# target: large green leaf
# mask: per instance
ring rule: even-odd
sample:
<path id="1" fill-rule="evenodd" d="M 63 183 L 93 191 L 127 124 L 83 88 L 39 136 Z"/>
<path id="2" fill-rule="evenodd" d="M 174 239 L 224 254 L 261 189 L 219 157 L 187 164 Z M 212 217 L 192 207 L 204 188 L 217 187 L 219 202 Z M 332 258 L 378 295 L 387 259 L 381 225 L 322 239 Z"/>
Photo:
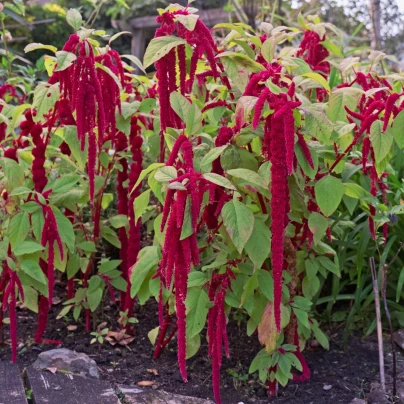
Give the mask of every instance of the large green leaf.
<path id="1" fill-rule="evenodd" d="M 210 303 L 209 298 L 207 294 L 204 290 L 199 287 L 194 287 L 189 289 L 186 301 L 187 313 L 187 337 L 191 338 L 200 333 L 205 325 Z"/>
<path id="2" fill-rule="evenodd" d="M 52 85 L 45 83 L 41 83 L 34 89 L 34 96 L 32 105 L 32 109 L 36 109 L 37 113 L 33 118 L 35 122 L 39 122 L 43 120 L 45 114 L 46 114 L 53 108 L 55 104 L 58 100 L 60 96 L 59 83 L 56 83 Z"/>
<path id="3" fill-rule="evenodd" d="M 45 275 L 37 262 L 33 260 L 25 260 L 21 262 L 21 270 L 32 278 L 41 283 L 45 285 L 47 284 L 47 279 Z"/>
<path id="4" fill-rule="evenodd" d="M 7 179 L 7 189 L 11 190 L 22 186 L 24 182 L 24 171 L 23 167 L 13 160 L 8 158 L 3 158 L 2 162 L 2 166 L 4 174 Z"/>
<path id="5" fill-rule="evenodd" d="M 316 212 L 312 212 L 309 217 L 308 221 L 308 225 L 310 230 L 313 234 L 314 238 L 314 243 L 317 244 L 320 242 L 326 231 L 328 227 L 328 220 L 322 215 Z"/>
<path id="6" fill-rule="evenodd" d="M 79 30 L 83 22 L 82 17 L 79 11 L 75 9 L 69 9 L 66 16 L 66 19 L 69 25 L 72 26 L 75 31 Z"/>
<path id="7" fill-rule="evenodd" d="M 168 53 L 174 48 L 179 45 L 185 45 L 186 41 L 182 39 L 175 36 L 162 36 L 164 37 L 153 38 L 150 42 L 146 50 L 144 57 L 143 65 L 144 69 L 145 69 L 160 59 Z"/>
<path id="8" fill-rule="evenodd" d="M 317 203 L 320 209 L 325 216 L 330 216 L 338 207 L 341 201 L 345 191 L 344 187 L 342 183 L 338 178 L 329 175 L 324 177 L 315 184 L 315 194 Z"/>
<path id="9" fill-rule="evenodd" d="M 159 248 L 156 246 L 146 246 L 139 252 L 137 261 L 132 268 L 131 277 L 131 297 L 134 297 L 138 292 L 142 285 L 142 284 L 150 270 L 157 265 L 160 260 Z"/>
<path id="10" fill-rule="evenodd" d="M 244 204 L 236 200 L 232 200 L 224 205 L 222 212 L 223 222 L 226 230 L 238 251 L 241 254 L 253 231 L 254 227 L 254 216 L 251 210 Z"/>
<path id="11" fill-rule="evenodd" d="M 373 147 L 376 161 L 376 164 L 380 164 L 383 160 L 389 153 L 393 144 L 393 137 L 389 129 L 384 133 L 382 133 L 382 122 L 378 120 L 372 124 L 370 131 L 370 138 L 372 146 Z"/>
<path id="12" fill-rule="evenodd" d="M 29 217 L 27 212 L 22 212 L 12 217 L 9 226 L 9 240 L 13 250 L 19 243 L 25 240 L 29 230 L 30 226 Z"/>
<path id="13" fill-rule="evenodd" d="M 334 123 L 338 121 L 348 122 L 346 115 L 346 112 L 344 108 L 346 106 L 352 110 L 355 110 L 357 102 L 357 95 L 360 94 L 356 91 L 353 91 L 349 88 L 340 88 L 332 91 L 330 96 L 326 113 L 327 117 Z"/>
<path id="14" fill-rule="evenodd" d="M 245 245 L 245 249 L 249 257 L 253 263 L 255 268 L 260 268 L 269 254 L 271 246 L 271 233 L 268 227 L 265 223 L 260 220 L 256 218 L 254 222 L 254 226 L 253 231 L 250 237 Z"/>
<path id="15" fill-rule="evenodd" d="M 185 97 L 181 94 L 177 92 L 172 92 L 170 95 L 170 103 L 173 109 L 186 125 L 186 132 L 190 135 L 195 134 L 201 129 L 202 125 L 202 114 L 200 110 L 197 106 L 193 104 Z"/>
<path id="16" fill-rule="evenodd" d="M 398 114 L 394 120 L 392 130 L 393 137 L 400 149 L 404 149 L 404 129 L 403 131 L 404 125 L 404 110 Z"/>

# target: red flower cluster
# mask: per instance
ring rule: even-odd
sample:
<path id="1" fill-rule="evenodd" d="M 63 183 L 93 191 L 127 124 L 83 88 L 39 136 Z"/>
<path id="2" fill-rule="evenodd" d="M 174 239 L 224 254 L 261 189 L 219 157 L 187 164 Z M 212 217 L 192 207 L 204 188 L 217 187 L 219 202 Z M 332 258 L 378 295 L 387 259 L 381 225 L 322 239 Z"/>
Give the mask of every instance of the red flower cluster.
<path id="1" fill-rule="evenodd" d="M 276 326 L 279 333 L 281 329 L 280 318 L 280 308 L 282 297 L 282 279 L 284 244 L 284 232 L 289 220 L 288 215 L 290 207 L 289 202 L 289 192 L 287 176 L 293 173 L 295 129 L 293 110 L 302 104 L 296 98 L 294 85 L 290 86 L 287 92 L 282 92 L 278 94 L 273 93 L 261 83 L 269 79 L 277 86 L 286 87 L 286 83 L 280 81 L 281 66 L 275 63 L 268 64 L 267 69 L 252 76 L 245 90 L 245 95 L 259 95 L 254 112 L 253 129 L 257 127 L 260 121 L 265 103 L 275 112 L 265 119 L 263 149 L 271 163 L 271 222 L 272 240 L 271 244 L 274 285 L 274 309 Z M 299 142 L 304 142 L 302 136 Z"/>
<path id="2" fill-rule="evenodd" d="M 176 299 L 176 310 L 178 333 L 178 361 L 182 378 L 187 382 L 186 361 L 186 325 L 185 320 L 186 314 L 185 301 L 187 294 L 187 281 L 192 261 L 193 265 L 199 265 L 199 251 L 196 236 L 196 230 L 201 208 L 203 194 L 206 188 L 205 182 L 198 173 L 194 171 L 192 146 L 188 138 L 184 135 L 180 135 L 176 141 L 167 162 L 167 166 L 173 166 L 184 173 L 170 182 L 183 182 L 185 189 L 169 189 L 165 201 L 161 226 L 162 232 L 167 224 L 162 258 L 158 270 L 157 275 L 166 289 L 170 289 L 173 275 L 174 275 L 174 287 Z M 188 200 L 191 205 L 191 214 L 192 234 L 182 239 L 182 227 L 184 220 L 185 208 Z M 162 292 L 159 303 L 160 319 L 162 323 L 163 304 L 162 299 Z M 181 150 L 183 163 L 177 159 Z"/>

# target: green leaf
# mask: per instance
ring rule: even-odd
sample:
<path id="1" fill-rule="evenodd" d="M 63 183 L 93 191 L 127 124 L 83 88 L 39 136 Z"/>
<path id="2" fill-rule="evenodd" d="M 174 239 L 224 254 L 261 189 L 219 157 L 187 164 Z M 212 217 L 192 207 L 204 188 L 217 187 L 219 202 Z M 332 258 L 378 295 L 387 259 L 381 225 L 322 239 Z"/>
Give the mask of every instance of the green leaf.
<path id="1" fill-rule="evenodd" d="M 202 176 L 207 180 L 215 184 L 223 187 L 229 189 L 234 190 L 236 189 L 232 183 L 225 177 L 221 175 L 214 173 L 207 173 Z"/>
<path id="2" fill-rule="evenodd" d="M 202 159 L 200 163 L 200 167 L 201 171 L 205 172 L 209 171 L 211 167 L 211 163 L 215 160 L 220 157 L 220 156 L 226 148 L 228 146 L 226 145 L 220 147 L 216 147 L 209 151 Z"/>
<path id="3" fill-rule="evenodd" d="M 77 247 L 78 248 L 86 252 L 97 252 L 97 250 L 94 242 L 92 241 L 85 241 L 78 244 Z"/>
<path id="4" fill-rule="evenodd" d="M 29 218 L 28 213 L 22 212 L 12 217 L 10 221 L 9 228 L 9 240 L 13 250 L 18 244 L 24 241 L 28 233 L 30 226 Z"/>
<path id="5" fill-rule="evenodd" d="M 333 126 L 332 122 L 328 119 L 324 112 L 321 111 L 312 107 L 312 108 L 308 109 L 308 113 L 305 119 L 305 126 L 307 131 L 314 137 L 318 140 L 323 143 L 328 144 L 331 138 L 332 130 L 333 130 Z"/>
<path id="6" fill-rule="evenodd" d="M 324 349 L 329 350 L 329 341 L 326 335 L 322 332 L 318 326 L 312 328 L 314 335 L 316 339 Z"/>
<path id="7" fill-rule="evenodd" d="M 180 14 L 175 16 L 176 18 L 187 30 L 192 31 L 194 30 L 199 17 L 199 16 L 195 14 L 181 15 Z"/>
<path id="8" fill-rule="evenodd" d="M 223 218 L 223 222 L 226 230 L 238 251 L 241 254 L 253 231 L 254 227 L 254 215 L 250 209 L 242 203 L 237 200 L 232 200 L 224 205 L 221 213 Z"/>
<path id="9" fill-rule="evenodd" d="M 241 66 L 248 68 L 250 72 L 257 73 L 265 69 L 262 64 L 256 62 L 248 56 L 244 54 L 229 51 L 225 51 L 217 55 L 217 57 L 221 57 L 219 58 L 226 57 L 231 58 L 235 63 Z"/>
<path id="10" fill-rule="evenodd" d="M 316 200 L 320 209 L 325 216 L 330 216 L 338 207 L 340 203 L 345 192 L 344 186 L 338 178 L 328 175 L 319 180 L 315 185 L 315 192 Z"/>
<path id="11" fill-rule="evenodd" d="M 87 150 L 88 146 L 86 145 L 85 151 L 81 151 L 80 144 L 77 139 L 77 130 L 76 126 L 69 125 L 64 127 L 64 136 L 65 140 L 69 147 L 73 156 L 77 163 L 80 170 L 84 171 L 87 161 Z"/>
<path id="12" fill-rule="evenodd" d="M 115 231 L 109 227 L 107 226 L 103 226 L 101 233 L 102 237 L 106 240 L 112 245 L 120 249 L 121 247 L 121 243 Z"/>
<path id="13" fill-rule="evenodd" d="M 253 231 L 250 237 L 245 245 L 245 249 L 249 257 L 253 263 L 255 268 L 260 268 L 264 262 L 268 257 L 270 251 L 271 245 L 271 233 L 268 227 L 265 223 L 260 220 L 256 218 L 254 222 L 254 226 Z"/>
<path id="14" fill-rule="evenodd" d="M 358 184 L 354 183 L 344 183 L 345 195 L 346 195 L 351 198 L 359 199 L 367 195 L 369 193 Z"/>
<path id="15" fill-rule="evenodd" d="M 272 301 L 274 300 L 273 293 L 273 280 L 272 275 L 267 271 L 259 268 L 258 273 L 258 282 L 260 289 L 264 295 L 268 300 Z"/>
<path id="16" fill-rule="evenodd" d="M 2 166 L 4 174 L 7 179 L 7 188 L 11 190 L 22 186 L 24 182 L 24 171 L 23 167 L 13 160 L 8 158 L 3 158 L 2 162 Z"/>
<path id="17" fill-rule="evenodd" d="M 148 246 L 139 251 L 137 262 L 133 266 L 131 272 L 131 297 L 136 296 L 143 282 L 148 274 L 150 270 L 157 266 L 160 260 L 159 248 L 155 246 Z"/>
<path id="18" fill-rule="evenodd" d="M 128 102 L 123 102 L 121 103 L 121 107 L 122 115 L 124 119 L 127 119 L 132 116 L 136 112 L 139 110 L 140 104 L 138 101 L 135 101 L 130 103 Z"/>
<path id="19" fill-rule="evenodd" d="M 196 271 L 192 271 L 188 276 L 188 288 L 194 287 L 196 286 L 200 287 L 205 285 L 208 281 L 209 280 L 206 272 Z"/>
<path id="20" fill-rule="evenodd" d="M 19 244 L 19 246 L 18 244 L 14 250 L 14 255 L 19 256 L 17 255 L 30 254 L 44 250 L 44 247 L 40 244 L 36 242 L 32 241 L 24 241 Z"/>
<path id="21" fill-rule="evenodd" d="M 197 335 L 196 335 L 192 338 L 188 338 L 188 336 L 187 335 L 186 344 L 186 359 L 188 359 L 195 355 L 198 351 L 200 347 L 201 343 L 201 339 L 199 334 Z"/>
<path id="22" fill-rule="evenodd" d="M 403 131 L 404 125 L 404 111 L 403 109 L 396 117 L 393 122 L 392 131 L 393 136 L 399 148 L 402 149 L 404 148 L 404 129 Z"/>
<path id="23" fill-rule="evenodd" d="M 186 124 L 186 133 L 190 135 L 197 133 L 201 129 L 202 125 L 202 114 L 198 107 L 190 102 L 188 99 L 178 92 L 172 92 L 170 95 L 170 103 L 172 107 L 177 114 Z"/>
<path id="24" fill-rule="evenodd" d="M 121 292 L 126 292 L 127 288 L 127 281 L 121 277 L 117 277 L 119 278 L 112 279 L 110 282 L 112 286 L 118 290 L 123 291 Z M 143 304 L 142 302 L 141 304 Z"/>
<path id="25" fill-rule="evenodd" d="M 308 313 L 300 309 L 294 308 L 293 309 L 294 313 L 298 319 L 301 323 L 303 325 L 307 328 L 310 328 L 310 324 L 308 318 Z"/>
<path id="26" fill-rule="evenodd" d="M 75 235 L 74 231 L 73 226 L 69 219 L 57 209 L 53 207 L 54 212 L 57 224 L 60 237 L 63 243 L 65 243 L 67 247 L 70 251 L 74 252 L 75 248 Z"/>
<path id="27" fill-rule="evenodd" d="M 87 302 L 91 312 L 94 312 L 96 310 L 100 303 L 102 299 L 103 291 L 101 288 L 97 288 L 97 289 L 90 293 L 89 289 L 87 292 Z"/>
<path id="28" fill-rule="evenodd" d="M 344 108 L 346 106 L 352 110 L 356 110 L 358 92 L 356 91 L 352 92 L 350 88 L 342 88 L 338 89 L 334 89 L 330 96 L 326 113 L 327 117 L 334 123 L 338 121 L 344 122 L 348 122 L 346 112 Z"/>
<path id="29" fill-rule="evenodd" d="M 327 90 L 328 94 L 331 90 L 330 87 L 328 83 L 324 77 L 318 73 L 313 72 L 309 72 L 301 75 L 303 77 L 307 77 L 319 83 L 323 88 Z"/>
<path id="30" fill-rule="evenodd" d="M 135 188 L 136 189 L 138 186 L 147 175 L 158 168 L 165 166 L 165 164 L 163 163 L 153 163 L 146 168 L 147 169 L 142 170 L 137 181 L 132 189 L 130 191 L 131 194 Z"/>
<path id="31" fill-rule="evenodd" d="M 56 179 L 56 181 L 52 184 L 51 189 L 54 191 L 51 193 L 65 193 L 72 189 L 74 187 L 75 187 L 81 176 L 74 174 L 70 175 L 64 175 L 63 177 Z"/>
<path id="32" fill-rule="evenodd" d="M 320 281 L 318 277 L 316 276 L 311 277 L 311 279 L 308 278 L 308 276 L 305 276 L 302 282 L 302 287 L 303 293 L 306 298 L 311 300 L 313 297 L 317 292 L 320 286 Z"/>
<path id="33" fill-rule="evenodd" d="M 121 55 L 121 58 L 125 58 L 129 60 L 142 71 L 145 73 L 146 73 L 141 61 L 135 56 L 134 55 L 130 55 L 124 54 L 126 55 Z"/>
<path id="34" fill-rule="evenodd" d="M 109 218 L 109 222 L 111 226 L 115 228 L 119 228 L 128 226 L 128 218 L 126 215 L 120 214 Z"/>
<path id="35" fill-rule="evenodd" d="M 41 83 L 35 88 L 33 97 L 32 110 L 36 109 L 37 113 L 33 118 L 34 122 L 39 122 L 43 120 L 45 114 L 46 114 L 53 108 L 55 104 L 58 100 L 60 96 L 59 83 L 54 84 L 49 86 L 49 84 L 45 83 Z"/>
<path id="36" fill-rule="evenodd" d="M 71 52 L 63 51 L 57 51 L 56 54 L 57 62 L 57 66 L 54 71 L 56 72 L 64 70 L 71 66 L 73 63 L 77 58 L 75 54 Z"/>
<path id="37" fill-rule="evenodd" d="M 186 301 L 187 313 L 186 321 L 187 325 L 187 336 L 191 338 L 200 333 L 205 325 L 210 303 L 209 298 L 207 294 L 204 290 L 199 287 L 194 287 L 189 290 Z"/>
<path id="38" fill-rule="evenodd" d="M 317 244 L 321 241 L 322 238 L 325 234 L 328 227 L 328 220 L 322 215 L 316 212 L 312 212 L 309 217 L 308 221 L 308 225 L 310 230 L 313 234 L 314 238 L 314 243 Z"/>
<path id="39" fill-rule="evenodd" d="M 150 66 L 157 61 L 170 52 L 174 47 L 181 45 L 185 45 L 187 42 L 184 40 L 175 36 L 165 36 L 161 37 L 155 38 L 151 40 L 146 50 L 144 57 L 143 65 L 144 69 Z"/>
<path id="40" fill-rule="evenodd" d="M 122 85 L 116 74 L 108 67 L 100 63 L 96 62 L 95 63 L 95 67 L 100 69 L 107 73 L 114 81 L 120 91 L 122 90 Z"/>
<path id="41" fill-rule="evenodd" d="M 237 178 L 240 178 L 246 181 L 254 186 L 256 186 L 260 187 L 264 189 L 268 189 L 269 185 L 264 178 L 263 178 L 257 173 L 251 170 L 246 169 L 242 168 L 238 168 L 236 169 L 232 169 L 227 171 L 227 175 L 228 174 Z"/>
<path id="42" fill-rule="evenodd" d="M 139 221 L 138 220 L 143 214 L 146 210 L 149 204 L 150 198 L 150 194 L 151 190 L 149 189 L 139 195 L 134 201 L 134 206 L 135 222 Z"/>
<path id="43" fill-rule="evenodd" d="M 79 30 L 82 25 L 83 22 L 81 14 L 75 9 L 69 9 L 66 16 L 66 20 L 69 25 L 72 26 L 75 31 Z"/>
<path id="44" fill-rule="evenodd" d="M 24 52 L 27 53 L 35 50 L 42 49 L 49 50 L 53 52 L 54 54 L 57 50 L 58 49 L 54 46 L 50 45 L 46 45 L 39 43 L 31 43 L 26 46 L 25 45 Z"/>
<path id="45" fill-rule="evenodd" d="M 32 278 L 41 283 L 42 284 L 47 285 L 47 279 L 45 275 L 37 262 L 33 260 L 25 260 L 21 262 L 21 270 Z"/>
<path id="46" fill-rule="evenodd" d="M 382 122 L 378 120 L 372 124 L 370 131 L 370 137 L 371 143 L 373 147 L 375 155 L 376 163 L 377 164 L 381 163 L 383 160 L 389 153 L 393 144 L 393 137 L 389 130 L 384 133 L 381 133 L 382 127 Z"/>
<path id="47" fill-rule="evenodd" d="M 177 178 L 177 171 L 174 167 L 170 166 L 166 166 L 164 167 L 158 168 L 155 175 L 154 176 L 155 180 L 159 182 L 165 183 Z"/>

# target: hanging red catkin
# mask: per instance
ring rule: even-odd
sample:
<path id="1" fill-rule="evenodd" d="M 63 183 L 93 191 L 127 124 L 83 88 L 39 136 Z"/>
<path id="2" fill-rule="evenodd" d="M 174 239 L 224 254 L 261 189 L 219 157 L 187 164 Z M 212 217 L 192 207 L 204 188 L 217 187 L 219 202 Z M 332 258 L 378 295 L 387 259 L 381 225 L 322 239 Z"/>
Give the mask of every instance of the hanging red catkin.
<path id="1" fill-rule="evenodd" d="M 105 140 L 110 139 L 113 146 L 115 144 L 116 122 L 116 109 L 121 110 L 120 93 L 119 88 L 111 75 L 99 67 L 97 70 L 97 76 L 100 82 L 102 97 L 102 106 L 105 119 L 105 128 L 108 138 L 104 137 L 102 133 L 98 135 L 98 145 L 100 150 Z M 118 76 L 120 73 L 118 66 L 113 63 L 114 60 L 109 51 L 109 53 L 97 56 L 94 60 L 107 68 L 113 73 Z"/>
<path id="2" fill-rule="evenodd" d="M 90 186 L 90 201 L 92 202 L 94 198 L 95 167 L 97 158 L 97 139 L 94 131 L 97 121 L 98 137 L 100 143 L 103 138 L 105 130 L 105 118 L 101 86 L 94 66 L 95 60 L 91 45 L 87 42 L 82 42 L 80 46 L 80 54 L 77 61 L 74 73 L 74 80 L 72 109 L 76 111 L 78 137 L 83 151 L 85 147 L 86 135 L 88 135 L 88 170 Z"/>
<path id="3" fill-rule="evenodd" d="M 117 174 L 117 198 L 118 214 L 127 215 L 128 213 L 128 189 L 124 187 L 124 183 L 128 180 L 128 163 L 126 157 L 121 157 L 118 161 L 121 167 Z M 124 279 L 128 281 L 127 271 L 128 269 L 127 263 L 128 241 L 127 233 L 125 227 L 121 227 L 118 231 L 118 236 L 121 243 L 120 256 L 121 261 L 120 268 L 123 275 Z M 128 146 L 127 137 L 123 132 L 118 132 L 116 142 L 116 152 L 120 153 L 126 150 Z M 126 292 L 121 291 L 121 300 L 120 305 L 121 311 L 124 310 L 126 296 Z"/>
<path id="4" fill-rule="evenodd" d="M 130 150 L 132 154 L 133 163 L 131 165 L 129 177 L 129 193 L 131 193 L 128 199 L 128 208 L 127 208 L 129 223 L 129 234 L 127 252 L 127 272 L 126 276 L 128 281 L 128 287 L 126 293 L 125 310 L 128 310 L 128 318 L 132 315 L 134 300 L 130 295 L 130 284 L 129 280 L 131 275 L 128 271 L 136 262 L 140 248 L 141 228 L 141 219 L 135 220 L 134 209 L 133 204 L 136 197 L 140 194 L 141 185 L 140 183 L 134 191 L 133 188 L 138 180 L 140 174 L 142 170 L 142 153 L 141 149 L 143 140 L 140 134 L 141 129 L 139 125 L 136 117 L 132 117 L 131 121 L 130 144 Z"/>
<path id="5" fill-rule="evenodd" d="M 207 333 L 208 341 L 208 353 L 212 360 L 212 381 L 215 400 L 216 404 L 221 404 L 220 389 L 220 370 L 222 363 L 222 354 L 223 346 L 227 357 L 229 357 L 228 341 L 226 329 L 227 323 L 226 315 L 224 309 L 226 291 L 230 286 L 230 278 L 235 279 L 235 277 L 229 266 L 228 266 L 225 274 L 213 274 L 209 287 L 208 296 L 213 305 L 209 310 L 208 315 L 208 329 Z"/>
<path id="6" fill-rule="evenodd" d="M 16 364 L 17 354 L 17 335 L 16 300 L 16 295 L 15 290 L 17 282 L 16 281 L 17 276 L 15 272 L 10 269 L 6 260 L 5 260 L 3 265 L 3 269 L 8 275 L 8 283 L 6 288 L 4 292 L 2 303 L 2 311 L 4 312 L 8 306 L 9 310 L 10 330 L 10 334 L 12 353 L 12 362 Z M 18 287 L 20 290 L 20 281 Z M 21 287 L 20 294 L 22 291 Z M 9 253 L 10 255 L 10 248 Z"/>
<path id="7" fill-rule="evenodd" d="M 280 332 L 281 326 L 280 308 L 282 297 L 282 280 L 283 262 L 284 240 L 285 222 L 286 210 L 285 203 L 287 196 L 287 176 L 286 157 L 283 116 L 276 112 L 271 121 L 271 179 L 271 224 L 272 238 L 271 245 L 273 277 L 274 281 L 274 312 L 277 331 Z"/>
<path id="8" fill-rule="evenodd" d="M 383 127 L 382 132 L 385 132 L 387 128 L 391 114 L 392 114 L 394 106 L 396 102 L 400 97 L 401 94 L 397 93 L 394 93 L 389 96 L 386 103 L 384 119 Z"/>

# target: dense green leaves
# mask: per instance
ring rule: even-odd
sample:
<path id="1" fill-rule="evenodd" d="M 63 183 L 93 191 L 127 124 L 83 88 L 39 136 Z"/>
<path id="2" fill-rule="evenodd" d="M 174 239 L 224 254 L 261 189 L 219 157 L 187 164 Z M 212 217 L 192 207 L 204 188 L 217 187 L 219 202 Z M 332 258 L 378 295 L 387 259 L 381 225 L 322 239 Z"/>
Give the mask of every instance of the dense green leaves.
<path id="1" fill-rule="evenodd" d="M 345 192 L 344 187 L 342 183 L 338 178 L 328 175 L 319 180 L 315 185 L 315 194 L 318 205 L 325 216 L 329 216 L 335 212 L 339 205 Z"/>
<path id="2" fill-rule="evenodd" d="M 242 251 L 254 230 L 254 216 L 250 209 L 240 202 L 236 200 L 234 200 L 225 204 L 222 210 L 223 222 L 226 229 L 237 250 L 241 254 Z"/>

